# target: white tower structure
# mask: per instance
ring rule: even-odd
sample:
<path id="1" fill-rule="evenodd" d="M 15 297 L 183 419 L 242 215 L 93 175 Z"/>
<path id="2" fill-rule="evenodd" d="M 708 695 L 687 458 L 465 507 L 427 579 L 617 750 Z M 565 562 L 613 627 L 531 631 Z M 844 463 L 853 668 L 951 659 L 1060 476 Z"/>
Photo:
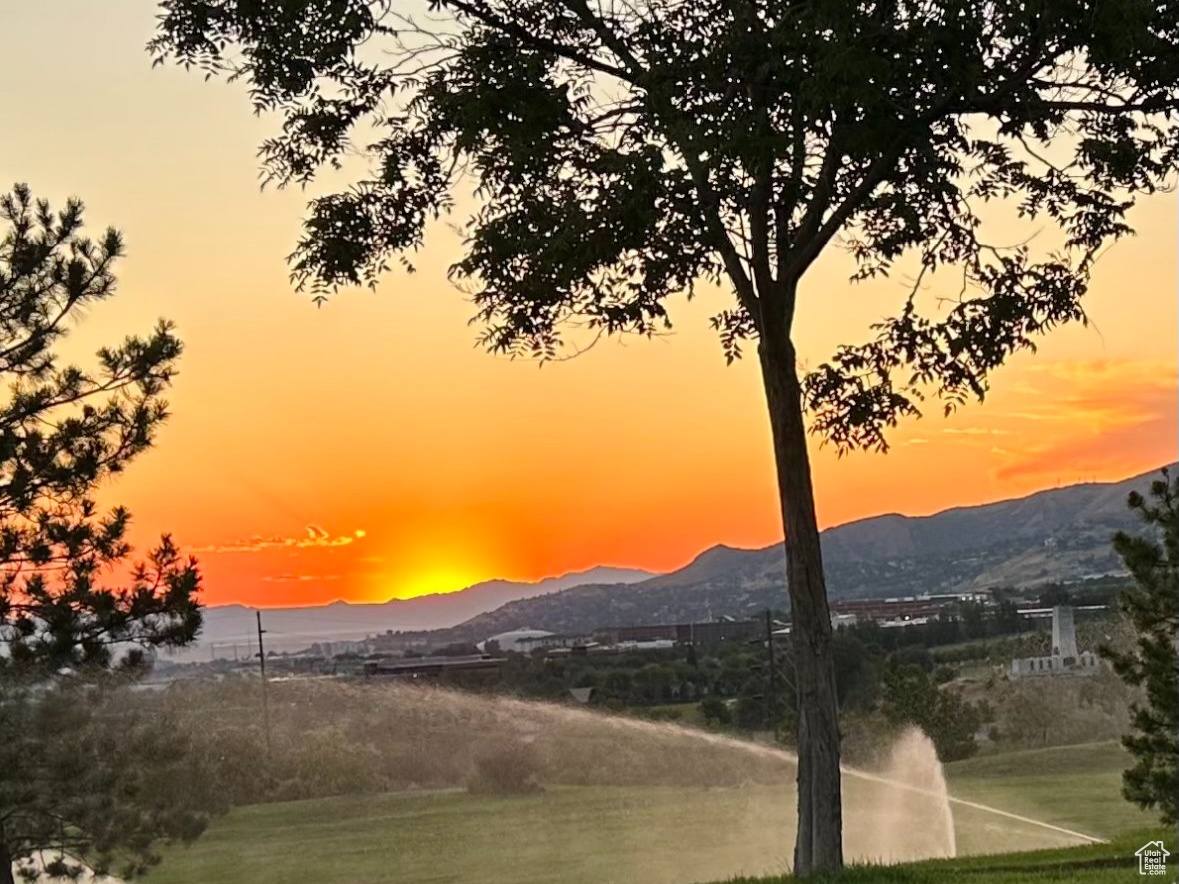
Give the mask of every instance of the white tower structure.
<path id="1" fill-rule="evenodd" d="M 1052 656 L 1056 657 L 1077 659 L 1079 655 L 1077 646 L 1073 607 L 1069 605 L 1054 606 L 1053 613 L 1052 640 Z"/>

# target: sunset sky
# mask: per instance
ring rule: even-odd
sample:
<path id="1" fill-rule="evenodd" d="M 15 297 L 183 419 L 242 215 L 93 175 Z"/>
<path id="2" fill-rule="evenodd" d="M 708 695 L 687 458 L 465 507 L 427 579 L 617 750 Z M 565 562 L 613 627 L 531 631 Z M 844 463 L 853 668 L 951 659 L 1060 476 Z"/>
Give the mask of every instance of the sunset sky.
<path id="1" fill-rule="evenodd" d="M 121 295 L 86 316 L 65 350 L 77 361 L 166 315 L 177 323 L 187 349 L 170 399 L 174 415 L 151 450 L 102 495 L 132 509 L 139 547 L 166 530 L 202 560 L 207 604 L 287 605 L 387 599 L 455 589 L 491 577 L 531 580 L 602 564 L 671 571 L 710 545 L 763 546 L 781 538 L 767 420 L 754 361 L 727 367 L 707 319 L 728 300 L 720 291 L 672 304 L 675 333 L 662 339 L 607 341 L 575 360 L 543 366 L 491 356 L 476 348 L 471 306 L 445 279 L 445 268 L 460 255 L 454 233 L 437 228 L 412 277 L 394 271 L 377 291 L 348 292 L 319 309 L 291 290 L 284 261 L 298 235 L 306 193 L 259 191 L 255 149 L 276 124 L 253 116 L 244 88 L 152 66 L 142 47 L 153 31 L 154 5 L 148 1 L 7 3 L 0 13 L 0 61 L 8 87 L 0 110 L 0 187 L 22 180 L 56 204 L 75 194 L 86 202 L 93 232 L 113 223 L 125 233 L 129 254 L 120 267 Z M 993 396 L 945 420 L 936 413 L 896 430 L 891 453 L 837 456 L 816 446 L 813 456 L 820 522 L 826 526 L 885 512 L 924 514 L 1088 479 L 1115 480 L 1174 461 L 1179 438 L 1177 367 L 1179 204 L 1171 193 L 1143 203 L 1132 218 L 1140 234 L 1102 257 L 1087 306 L 1094 325 L 1055 332 L 1035 355 L 1020 355 L 995 376 Z M 849 258 L 832 252 L 808 278 L 797 324 L 803 362 L 817 365 L 838 345 L 864 340 L 869 322 L 897 310 L 905 291 L 901 279 L 852 287 Z"/>

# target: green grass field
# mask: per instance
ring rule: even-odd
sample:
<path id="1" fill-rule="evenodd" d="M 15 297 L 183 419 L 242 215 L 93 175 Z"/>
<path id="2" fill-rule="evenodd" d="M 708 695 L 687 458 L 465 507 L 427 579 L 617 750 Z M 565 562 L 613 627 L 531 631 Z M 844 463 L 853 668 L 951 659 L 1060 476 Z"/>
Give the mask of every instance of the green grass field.
<path id="1" fill-rule="evenodd" d="M 669 884 L 785 868 L 786 818 L 761 820 L 768 789 L 571 787 L 552 789 L 541 795 L 512 798 L 473 796 L 460 792 L 330 799 L 242 808 L 214 825 L 194 846 L 172 853 L 150 879 L 157 884 L 220 882 L 227 884 L 285 884 L 296 881 L 318 884 L 375 884 L 394 881 L 418 884 L 547 884 L 551 882 L 644 882 Z M 782 855 L 766 865 L 766 850 L 777 847 Z M 744 864 L 744 857 L 759 857 L 756 863 Z"/>
<path id="2" fill-rule="evenodd" d="M 1128 756 L 1118 743 L 1105 742 L 1000 754 L 976 758 L 947 765 L 946 773 L 952 795 L 1030 817 L 1100 838 L 1113 838 L 1126 832 L 1150 827 L 1155 819 L 1124 800 L 1121 794 L 1121 773 L 1128 763 Z"/>
<path id="3" fill-rule="evenodd" d="M 559 881 L 565 884 L 676 884 L 729 880 L 738 875 L 771 875 L 783 869 L 793 841 L 793 794 L 785 787 L 706 788 L 597 786 L 554 788 L 533 797 L 499 798 L 449 792 L 337 798 L 240 808 L 219 821 L 192 847 L 171 851 L 149 880 L 159 884 L 287 884 L 376 884 L 394 881 L 418 884 L 539 884 Z M 1111 838 L 1148 827 L 1150 821 L 1123 801 L 1118 793 L 1122 751 L 1109 743 L 980 758 L 948 766 L 952 794 L 1095 836 Z M 851 871 L 846 880 L 913 882 L 958 880 L 969 869 L 979 870 L 969 879 L 988 882 L 1128 880 L 1137 876 L 1123 843 L 1051 853 L 947 861 Z M 1067 845 L 1074 839 L 975 809 L 959 806 L 954 813 L 959 854 L 989 853 Z M 864 785 L 848 784 L 849 795 L 865 796 Z M 862 829 L 873 828 L 872 817 L 860 817 Z M 1078 864 L 1066 875 L 1061 862 Z"/>
<path id="4" fill-rule="evenodd" d="M 872 866 L 850 867 L 836 875 L 812 877 L 813 884 L 945 884 L 958 881 L 974 884 L 1115 884 L 1150 880 L 1170 882 L 1175 880 L 1175 855 L 1168 858 L 1168 875 L 1152 878 L 1139 876 L 1135 851 L 1147 842 L 1162 838 L 1174 854 L 1175 831 L 1154 828 L 1123 835 L 1109 843 L 1089 846 L 1015 854 L 1000 854 L 948 860 L 934 860 L 888 867 Z M 786 877 L 729 879 L 722 884 L 785 884 L 792 880 Z"/>

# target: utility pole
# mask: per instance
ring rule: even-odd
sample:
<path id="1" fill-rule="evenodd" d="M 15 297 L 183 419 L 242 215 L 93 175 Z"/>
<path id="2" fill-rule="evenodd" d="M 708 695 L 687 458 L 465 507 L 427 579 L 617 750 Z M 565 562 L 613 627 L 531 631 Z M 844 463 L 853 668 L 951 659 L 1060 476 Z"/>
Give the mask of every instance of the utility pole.
<path id="1" fill-rule="evenodd" d="M 771 609 L 766 609 L 765 618 L 767 633 L 768 674 L 767 697 L 767 717 L 772 724 L 775 742 L 779 739 L 779 716 L 775 713 L 777 693 L 777 672 L 774 649 L 773 623 Z"/>
<path id="2" fill-rule="evenodd" d="M 256 613 L 259 650 L 258 655 L 260 666 L 262 697 L 263 720 L 267 754 L 269 757 L 271 746 L 267 691 L 267 682 L 265 668 L 265 655 L 263 643 L 263 635 L 265 631 L 262 627 L 260 609 Z"/>

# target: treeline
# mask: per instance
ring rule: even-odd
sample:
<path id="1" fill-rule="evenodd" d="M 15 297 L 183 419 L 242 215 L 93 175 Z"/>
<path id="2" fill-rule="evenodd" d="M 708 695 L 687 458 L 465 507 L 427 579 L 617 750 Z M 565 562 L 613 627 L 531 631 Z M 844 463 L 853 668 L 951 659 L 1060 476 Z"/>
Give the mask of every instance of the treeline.
<path id="1" fill-rule="evenodd" d="M 932 738 L 943 761 L 965 758 L 977 751 L 976 735 L 994 721 L 994 710 L 985 702 L 966 700 L 952 684 L 962 663 L 979 661 L 996 664 L 1043 651 L 1048 635 L 1020 613 L 1014 599 L 1003 599 L 994 607 L 965 601 L 928 622 L 899 628 L 867 623 L 838 629 L 832 637 L 839 712 L 852 723 L 849 731 L 867 730 L 860 747 L 853 737 L 849 751 L 852 756 L 870 753 L 883 733 L 916 723 Z M 453 680 L 458 687 L 531 698 L 568 702 L 574 689 L 592 689 L 589 704 L 614 712 L 702 725 L 725 732 L 771 732 L 785 741 L 794 733 L 797 715 L 795 683 L 788 638 L 776 637 L 772 651 L 764 639 L 693 648 L 581 656 L 507 653 L 495 681 Z M 1060 603 L 1057 596 L 1048 596 L 1043 604 Z"/>

